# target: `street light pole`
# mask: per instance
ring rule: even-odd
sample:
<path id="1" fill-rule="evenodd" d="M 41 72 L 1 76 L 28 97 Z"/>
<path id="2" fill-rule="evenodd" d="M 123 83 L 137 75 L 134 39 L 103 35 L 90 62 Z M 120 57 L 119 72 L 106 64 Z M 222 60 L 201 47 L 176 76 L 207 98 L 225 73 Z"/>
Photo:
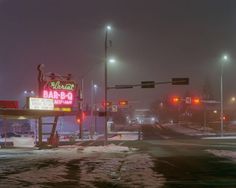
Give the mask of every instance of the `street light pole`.
<path id="1" fill-rule="evenodd" d="M 223 62 L 221 62 L 221 70 L 220 85 L 220 97 L 221 103 L 220 110 L 221 108 L 220 112 L 221 110 L 220 114 L 221 130 L 221 136 L 224 136 L 224 111 L 223 107 L 224 109 L 223 100 L 223 67 L 224 63 L 228 60 L 228 56 L 226 55 L 224 55 L 223 58 Z"/>
<path id="2" fill-rule="evenodd" d="M 104 130 L 104 145 L 108 144 L 107 143 L 108 138 L 107 131 L 107 118 L 108 120 L 107 111 L 107 68 L 108 60 L 107 56 L 108 44 L 108 31 L 112 28 L 109 26 L 106 27 L 105 38 L 105 86 L 104 90 L 105 88 L 104 101 L 105 99 L 104 103 L 105 101 L 104 110 L 105 115 Z"/>
<path id="3" fill-rule="evenodd" d="M 98 87 L 95 83 L 94 86 L 94 111 L 97 112 L 97 102 L 96 98 L 97 92 L 97 87 Z M 96 134 L 97 132 L 97 116 L 95 113 L 94 120 L 94 128 Z"/>

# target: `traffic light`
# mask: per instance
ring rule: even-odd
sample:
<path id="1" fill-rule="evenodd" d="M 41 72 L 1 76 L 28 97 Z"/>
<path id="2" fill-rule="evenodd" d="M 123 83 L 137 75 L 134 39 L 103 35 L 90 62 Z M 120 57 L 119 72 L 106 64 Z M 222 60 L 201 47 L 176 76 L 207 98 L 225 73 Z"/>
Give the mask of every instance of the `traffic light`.
<path id="1" fill-rule="evenodd" d="M 192 104 L 197 105 L 199 105 L 201 102 L 200 98 L 196 97 L 192 99 Z"/>
<path id="2" fill-rule="evenodd" d="M 175 96 L 171 98 L 171 103 L 174 104 L 179 104 L 181 100 L 180 97 L 176 96 Z"/>
<path id="3" fill-rule="evenodd" d="M 85 112 L 82 112 L 76 115 L 76 120 L 77 124 L 81 125 L 84 120 L 86 116 Z"/>
<path id="4" fill-rule="evenodd" d="M 106 104 L 105 103 L 104 101 L 102 105 L 103 105 L 104 108 L 105 106 L 106 105 L 107 108 L 112 106 L 112 102 L 111 101 L 107 101 Z"/>
<path id="5" fill-rule="evenodd" d="M 119 106 L 122 107 L 128 106 L 128 101 L 126 100 L 120 100 L 119 102 Z"/>
<path id="6" fill-rule="evenodd" d="M 79 115 L 76 115 L 76 123 L 80 125 L 82 121 L 82 119 L 81 121 L 82 117 L 81 114 L 77 114 Z"/>

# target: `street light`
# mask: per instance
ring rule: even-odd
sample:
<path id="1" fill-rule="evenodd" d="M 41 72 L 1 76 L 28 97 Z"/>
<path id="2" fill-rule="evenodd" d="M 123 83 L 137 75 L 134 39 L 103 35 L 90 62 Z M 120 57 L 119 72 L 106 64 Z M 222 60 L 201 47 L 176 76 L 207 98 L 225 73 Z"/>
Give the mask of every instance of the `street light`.
<path id="1" fill-rule="evenodd" d="M 231 101 L 233 104 L 236 100 L 236 98 L 235 97 L 231 97 Z"/>
<path id="2" fill-rule="evenodd" d="M 224 55 L 222 59 L 223 61 L 221 63 L 221 70 L 220 85 L 220 97 L 221 101 L 220 105 L 221 104 L 220 108 L 221 110 L 220 114 L 221 130 L 221 136 L 224 136 L 224 112 L 223 107 L 224 109 L 223 102 L 223 70 L 224 66 L 223 68 L 224 64 L 228 61 L 228 56 L 226 55 Z"/>
<path id="3" fill-rule="evenodd" d="M 108 60 L 107 56 L 108 44 L 108 33 L 111 29 L 111 26 L 107 26 L 105 32 L 105 82 L 104 80 L 105 84 L 105 88 L 104 86 L 105 91 L 104 96 L 105 103 L 104 110 L 105 115 L 104 130 L 104 145 L 108 144 L 107 143 L 108 138 L 107 131 L 107 104 L 106 106 L 107 102 L 107 87 L 108 89 L 107 84 L 107 68 Z"/>
<path id="4" fill-rule="evenodd" d="M 115 62 L 117 61 L 113 58 L 111 58 L 111 60 L 110 58 L 108 62 L 111 64 L 117 63 Z"/>

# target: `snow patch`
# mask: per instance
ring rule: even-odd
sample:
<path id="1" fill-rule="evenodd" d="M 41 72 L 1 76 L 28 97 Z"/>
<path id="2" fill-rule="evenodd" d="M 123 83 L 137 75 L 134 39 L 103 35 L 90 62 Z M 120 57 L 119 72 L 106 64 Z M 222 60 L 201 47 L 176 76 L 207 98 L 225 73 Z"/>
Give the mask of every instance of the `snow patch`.
<path id="1" fill-rule="evenodd" d="M 134 148 L 130 148 L 123 146 L 119 146 L 112 144 L 110 144 L 106 146 L 89 146 L 84 148 L 83 151 L 83 152 L 88 153 L 96 152 L 109 153 L 113 153 L 128 152 L 136 150 Z"/>
<path id="2" fill-rule="evenodd" d="M 208 152 L 215 155 L 216 156 L 230 159 L 231 160 L 236 161 L 236 151 L 221 150 L 214 150 L 208 149 L 210 150 L 205 150 Z"/>

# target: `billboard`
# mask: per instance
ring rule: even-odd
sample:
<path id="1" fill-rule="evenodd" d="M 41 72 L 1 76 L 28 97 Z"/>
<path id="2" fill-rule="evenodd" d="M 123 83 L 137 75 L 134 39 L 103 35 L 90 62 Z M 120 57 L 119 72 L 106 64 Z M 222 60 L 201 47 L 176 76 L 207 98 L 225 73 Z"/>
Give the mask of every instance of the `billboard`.
<path id="1" fill-rule="evenodd" d="M 73 105 L 77 95 L 76 90 L 77 92 L 77 85 L 74 81 L 70 80 L 51 80 L 47 82 L 46 83 L 43 88 L 42 97 L 48 99 L 53 99 L 54 101 L 54 107 L 63 108 L 63 107 L 67 107 L 71 108 Z"/>
<path id="2" fill-rule="evenodd" d="M 28 97 L 27 100 L 28 98 L 27 104 L 29 109 L 32 110 L 54 110 L 54 103 L 53 99 L 38 98 L 34 97 Z"/>

